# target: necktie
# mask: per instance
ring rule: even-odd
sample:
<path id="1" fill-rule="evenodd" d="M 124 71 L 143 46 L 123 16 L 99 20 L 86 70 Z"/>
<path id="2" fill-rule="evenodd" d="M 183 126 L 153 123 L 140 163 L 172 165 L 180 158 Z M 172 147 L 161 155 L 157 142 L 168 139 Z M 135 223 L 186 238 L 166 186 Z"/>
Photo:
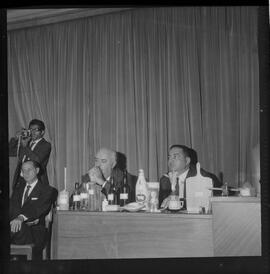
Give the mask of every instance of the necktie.
<path id="1" fill-rule="evenodd" d="M 184 203 L 183 208 L 186 209 L 186 180 L 184 180 L 184 195 L 183 193 L 184 199 Z"/>
<path id="2" fill-rule="evenodd" d="M 29 195 L 29 191 L 31 187 L 30 185 L 27 185 L 27 188 L 25 194 L 24 193 L 23 204 L 24 204 L 27 199 Z"/>
<path id="3" fill-rule="evenodd" d="M 175 188 L 176 195 L 180 196 L 179 195 L 179 177 L 177 177 L 177 180 Z"/>

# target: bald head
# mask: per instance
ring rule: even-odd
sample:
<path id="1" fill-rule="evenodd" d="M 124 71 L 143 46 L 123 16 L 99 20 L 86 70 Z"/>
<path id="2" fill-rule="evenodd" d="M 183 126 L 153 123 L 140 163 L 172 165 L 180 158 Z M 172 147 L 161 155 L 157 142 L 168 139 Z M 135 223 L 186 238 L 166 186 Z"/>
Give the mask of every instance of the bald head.
<path id="1" fill-rule="evenodd" d="M 113 168 L 116 164 L 116 152 L 110 149 L 106 148 L 101 148 L 97 153 L 95 157 L 95 166 L 100 168 L 102 172 L 105 179 L 107 179 L 111 174 L 111 172 Z"/>

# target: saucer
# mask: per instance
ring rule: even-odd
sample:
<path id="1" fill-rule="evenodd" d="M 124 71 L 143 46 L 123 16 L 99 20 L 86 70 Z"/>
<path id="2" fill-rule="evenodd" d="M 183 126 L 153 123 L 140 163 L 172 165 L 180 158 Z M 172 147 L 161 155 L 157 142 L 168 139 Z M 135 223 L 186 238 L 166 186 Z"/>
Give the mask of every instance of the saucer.
<path id="1" fill-rule="evenodd" d="M 131 202 L 133 203 L 130 203 L 124 206 L 122 209 L 126 210 L 130 212 L 136 212 L 142 210 L 144 210 L 142 209 L 146 206 L 141 204 L 140 204 L 136 202 Z"/>

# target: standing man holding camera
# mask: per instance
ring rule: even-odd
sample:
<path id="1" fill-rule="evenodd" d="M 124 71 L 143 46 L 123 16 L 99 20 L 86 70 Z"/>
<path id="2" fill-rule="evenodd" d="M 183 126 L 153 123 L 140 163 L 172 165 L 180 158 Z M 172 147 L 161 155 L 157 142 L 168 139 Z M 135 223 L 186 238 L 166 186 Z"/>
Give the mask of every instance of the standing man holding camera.
<path id="1" fill-rule="evenodd" d="M 51 151 L 51 144 L 43 138 L 45 131 L 45 126 L 43 121 L 36 119 L 30 120 L 28 131 L 27 129 L 23 129 L 17 133 L 15 137 L 11 138 L 9 145 L 9 154 L 13 156 L 16 155 L 18 159 L 17 167 L 14 174 L 12 188 L 13 189 L 19 185 L 24 180 L 21 174 L 21 167 L 23 162 L 30 160 L 36 161 L 40 166 L 40 181 L 45 184 L 49 184 L 47 173 L 47 165 Z"/>

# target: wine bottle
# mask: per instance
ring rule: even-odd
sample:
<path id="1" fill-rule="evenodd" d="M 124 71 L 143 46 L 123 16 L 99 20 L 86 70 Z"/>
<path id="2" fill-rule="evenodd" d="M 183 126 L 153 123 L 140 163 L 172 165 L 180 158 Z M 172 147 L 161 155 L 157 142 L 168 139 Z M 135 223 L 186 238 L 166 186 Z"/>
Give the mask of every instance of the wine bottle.
<path id="1" fill-rule="evenodd" d="M 87 186 L 89 185 L 85 182 L 83 182 L 82 187 L 80 193 L 80 209 L 85 211 L 88 210 L 88 195 L 89 197 Z"/>
<path id="2" fill-rule="evenodd" d="M 120 189 L 120 206 L 124 206 L 128 203 L 129 189 L 129 185 L 127 183 L 127 171 L 125 170 L 124 172 L 122 185 Z"/>
<path id="3" fill-rule="evenodd" d="M 73 210 L 80 210 L 80 200 L 81 202 L 79 187 L 79 182 L 76 182 L 75 185 L 75 187 L 73 195 L 73 207 L 72 205 Z"/>
<path id="4" fill-rule="evenodd" d="M 115 203 L 115 193 L 114 189 L 113 178 L 111 177 L 110 181 L 110 185 L 107 197 L 108 199 L 108 204 L 110 205 L 114 205 Z"/>

